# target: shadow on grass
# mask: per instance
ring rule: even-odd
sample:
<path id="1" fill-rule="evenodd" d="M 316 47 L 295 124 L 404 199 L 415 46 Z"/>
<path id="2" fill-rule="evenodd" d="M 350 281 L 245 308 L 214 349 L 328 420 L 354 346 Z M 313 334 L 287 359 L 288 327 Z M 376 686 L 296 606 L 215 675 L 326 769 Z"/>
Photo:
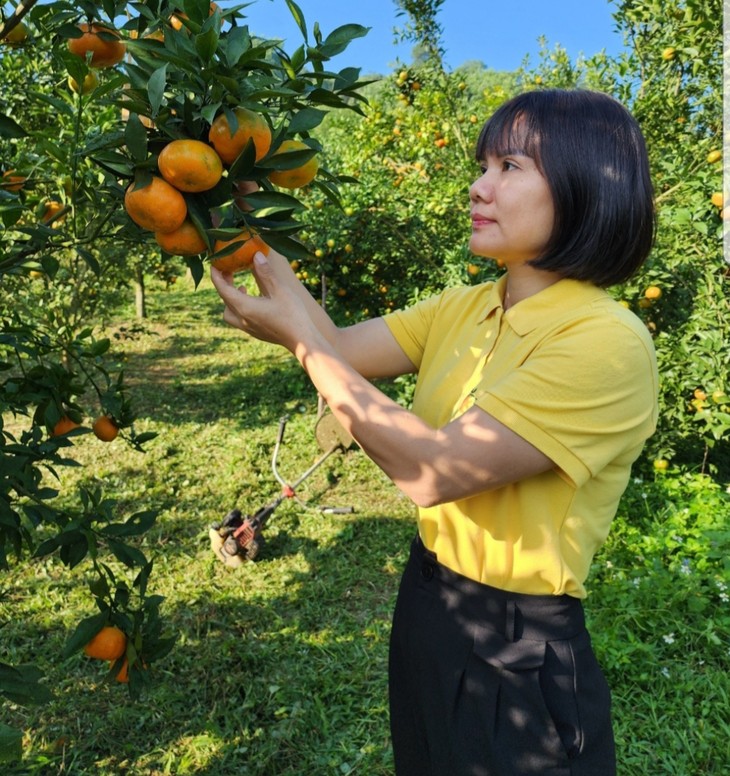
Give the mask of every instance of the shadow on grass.
<path id="1" fill-rule="evenodd" d="M 198 578 L 175 604 L 164 606 L 164 616 L 179 633 L 179 642 L 163 664 L 153 666 L 156 683 L 137 705 L 127 701 L 122 686 L 92 687 L 70 699 L 74 677 L 65 676 L 65 698 L 22 724 L 32 730 L 33 741 L 55 741 L 61 733 L 69 738 L 69 749 L 37 771 L 29 757 L 28 769 L 6 773 L 62 772 L 116 774 L 194 773 L 209 776 L 287 776 L 355 772 L 378 776 L 392 774 L 387 715 L 387 646 L 394 596 L 414 529 L 412 521 L 350 515 L 336 535 L 322 543 L 299 531 L 290 514 L 281 529 L 269 539 L 260 560 L 232 570 L 210 557 L 209 561 L 190 558 Z M 76 674 L 89 675 L 89 661 L 80 656 Z"/>

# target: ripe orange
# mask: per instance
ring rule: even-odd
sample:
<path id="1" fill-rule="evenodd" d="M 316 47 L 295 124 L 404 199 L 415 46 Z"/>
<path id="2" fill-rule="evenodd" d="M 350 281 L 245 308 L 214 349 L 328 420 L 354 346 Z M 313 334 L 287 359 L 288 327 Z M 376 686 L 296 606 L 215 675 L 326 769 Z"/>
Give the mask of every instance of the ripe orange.
<path id="1" fill-rule="evenodd" d="M 95 420 L 92 426 L 93 433 L 102 441 L 107 442 L 111 442 L 117 437 L 119 430 L 117 426 L 109 416 L 103 415 Z"/>
<path id="2" fill-rule="evenodd" d="M 126 51 L 126 45 L 115 30 L 107 26 L 83 23 L 77 26 L 83 33 L 79 38 L 70 38 L 68 42 L 69 52 L 86 60 L 87 52 L 91 52 L 90 66 L 101 68 L 111 67 L 117 64 L 124 58 Z"/>
<path id="3" fill-rule="evenodd" d="M 718 161 L 722 159 L 722 151 L 716 149 L 709 152 L 707 156 L 707 163 L 713 164 Z"/>
<path id="4" fill-rule="evenodd" d="M 206 191 L 214 187 L 219 181 L 223 172 L 222 162 L 216 151 L 204 142 L 190 139 L 178 139 L 169 143 L 163 148 L 158 157 L 158 168 L 164 179 L 179 190 L 187 192 L 199 192 Z"/>
<path id="5" fill-rule="evenodd" d="M 239 106 L 233 111 L 238 123 L 235 133 L 231 133 L 231 129 L 225 113 L 221 113 L 213 122 L 209 131 L 208 139 L 224 163 L 229 164 L 234 162 L 251 138 L 255 148 L 255 157 L 257 162 L 264 157 L 270 149 L 272 138 L 271 131 L 268 124 L 263 116 L 251 110 Z"/>
<path id="6" fill-rule="evenodd" d="M 129 667 L 128 660 L 125 658 L 116 676 L 116 681 L 122 683 L 129 683 Z M 110 660 L 110 670 L 113 669 L 116 660 Z M 142 668 L 145 669 L 147 668 L 147 664 L 142 661 Z"/>
<path id="7" fill-rule="evenodd" d="M 676 53 L 676 49 L 673 47 L 666 47 L 662 52 L 662 57 L 665 61 L 669 61 L 675 58 Z"/>
<path id="8" fill-rule="evenodd" d="M 156 232 L 172 232 L 181 226 L 187 215 L 187 206 L 181 192 L 160 177 L 153 176 L 149 185 L 140 188 L 134 181 L 127 189 L 124 201 L 126 211 L 132 220 L 144 229 Z"/>
<path id="9" fill-rule="evenodd" d="M 724 207 L 724 196 L 723 192 L 719 191 L 713 193 L 711 197 L 711 201 L 714 206 L 720 209 Z"/>
<path id="10" fill-rule="evenodd" d="M 644 298 L 651 300 L 655 300 L 661 298 L 662 292 L 660 288 L 656 286 L 649 286 L 644 293 Z"/>
<path id="11" fill-rule="evenodd" d="M 16 175 L 16 170 L 13 169 L 5 171 L 2 176 L 3 180 L 0 186 L 4 191 L 17 192 L 23 188 L 26 181 L 26 177 L 20 175 Z"/>
<path id="12" fill-rule="evenodd" d="M 231 253 L 213 261 L 211 265 L 222 272 L 233 273 L 242 270 L 250 269 L 255 254 L 258 250 L 267 256 L 269 252 L 269 246 L 257 235 L 253 235 L 244 228 L 238 236 L 227 240 L 216 240 L 214 247 L 214 252 L 218 252 L 233 243 L 241 240 L 245 241 L 241 246 Z"/>
<path id="13" fill-rule="evenodd" d="M 63 416 L 54 426 L 52 432 L 52 436 L 59 436 L 67 434 L 74 429 L 79 427 L 80 425 L 67 416 Z"/>
<path id="14" fill-rule="evenodd" d="M 53 220 L 60 224 L 64 220 L 65 214 L 56 219 L 56 217 L 65 207 L 61 202 L 54 200 L 50 200 L 45 203 L 43 212 L 41 219 L 44 223 L 48 223 Z"/>
<path id="15" fill-rule="evenodd" d="M 312 181 L 316 175 L 319 167 L 318 157 L 314 156 L 300 166 L 293 169 L 279 170 L 274 170 L 268 175 L 271 182 L 280 187 L 292 189 L 302 187 L 306 185 Z M 276 156 L 294 151 L 311 150 L 309 146 L 302 142 L 297 140 L 284 140 L 277 151 Z"/>
<path id="16" fill-rule="evenodd" d="M 84 646 L 84 653 L 88 656 L 95 659 L 116 660 L 122 656 L 126 649 L 127 638 L 124 632 L 116 626 L 105 626 Z"/>
<path id="17" fill-rule="evenodd" d="M 206 250 L 207 245 L 198 230 L 190 220 L 187 218 L 179 228 L 169 233 L 155 232 L 155 239 L 162 249 L 173 255 L 186 256 L 190 256 L 199 254 Z"/>

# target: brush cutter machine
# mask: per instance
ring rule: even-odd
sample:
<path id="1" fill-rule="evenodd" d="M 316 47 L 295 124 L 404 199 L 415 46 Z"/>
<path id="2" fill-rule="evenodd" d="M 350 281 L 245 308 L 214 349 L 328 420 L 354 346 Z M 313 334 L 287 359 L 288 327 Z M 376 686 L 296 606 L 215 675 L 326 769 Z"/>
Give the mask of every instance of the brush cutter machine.
<path id="1" fill-rule="evenodd" d="M 258 509 L 254 514 L 244 516 L 240 509 L 234 508 L 220 521 L 210 526 L 209 533 L 211 548 L 218 559 L 228 566 L 237 567 L 247 560 L 254 560 L 260 552 L 263 542 L 262 532 L 275 509 L 286 499 L 296 499 L 302 506 L 310 508 L 308 504 L 299 500 L 296 494 L 296 488 L 317 470 L 335 452 L 348 450 L 353 443 L 353 439 L 332 414 L 328 412 L 320 415 L 315 427 L 315 437 L 322 454 L 311 466 L 292 483 L 288 483 L 279 473 L 277 462 L 288 417 L 282 417 L 279 422 L 278 432 L 271 463 L 273 474 L 282 487 L 280 495 L 271 502 Z M 345 514 L 354 512 L 352 507 L 337 507 L 319 506 L 317 510 L 332 514 Z"/>

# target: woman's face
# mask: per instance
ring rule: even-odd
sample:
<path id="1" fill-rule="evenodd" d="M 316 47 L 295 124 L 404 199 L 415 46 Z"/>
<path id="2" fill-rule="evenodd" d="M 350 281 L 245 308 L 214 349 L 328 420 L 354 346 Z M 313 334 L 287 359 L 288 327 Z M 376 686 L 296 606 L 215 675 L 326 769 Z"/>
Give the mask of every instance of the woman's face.
<path id="1" fill-rule="evenodd" d="M 555 214 L 552 196 L 547 183 L 532 157 L 519 152 L 502 155 L 490 154 L 481 162 L 482 175 L 470 186 L 472 231 L 469 246 L 474 255 L 501 260 L 507 267 L 534 259 L 542 253 L 553 231 Z"/>

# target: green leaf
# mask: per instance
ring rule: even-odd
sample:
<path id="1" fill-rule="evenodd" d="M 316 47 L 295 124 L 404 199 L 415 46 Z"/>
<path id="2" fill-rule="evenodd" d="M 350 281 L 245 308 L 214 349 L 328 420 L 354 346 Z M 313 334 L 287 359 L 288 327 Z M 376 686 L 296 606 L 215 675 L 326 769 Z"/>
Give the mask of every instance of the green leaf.
<path id="1" fill-rule="evenodd" d="M 43 676 L 38 668 L 32 665 L 11 666 L 0 662 L 0 694 L 9 700 L 24 705 L 42 704 L 50 700 L 52 696 L 48 688 L 38 682 Z"/>
<path id="2" fill-rule="evenodd" d="M 290 134 L 302 133 L 313 129 L 320 125 L 326 116 L 326 112 L 315 108 L 306 108 L 294 114 L 288 128 Z"/>
<path id="3" fill-rule="evenodd" d="M 159 68 L 150 76 L 147 89 L 150 104 L 153 109 L 154 114 L 157 114 L 162 104 L 164 97 L 164 92 L 166 83 L 167 63 Z"/>
<path id="4" fill-rule="evenodd" d="M 301 260 L 312 259 L 311 253 L 299 242 L 287 236 L 273 232 L 267 232 L 264 238 L 266 243 L 278 252 L 290 259 L 297 259 Z"/>
<path id="5" fill-rule="evenodd" d="M 20 760 L 22 757 L 22 743 L 23 733 L 0 722 L 0 762 L 8 762 Z"/>
<path id="6" fill-rule="evenodd" d="M 147 563 L 146 557 L 139 549 L 115 540 L 108 538 L 107 541 L 109 548 L 117 559 L 125 565 L 131 568 L 143 566 Z"/>
<path id="7" fill-rule="evenodd" d="M 26 137 L 28 134 L 19 124 L 9 117 L 0 115 L 0 138 L 9 139 Z"/>
<path id="8" fill-rule="evenodd" d="M 101 533 L 106 536 L 114 536 L 118 537 L 127 536 L 133 536 L 142 534 L 149 530 L 154 524 L 157 518 L 158 513 L 156 511 L 148 510 L 133 515 L 123 524 L 117 523 L 109 525 L 102 529 Z"/>
<path id="9" fill-rule="evenodd" d="M 219 34 L 217 28 L 211 25 L 208 29 L 195 36 L 195 47 L 198 54 L 205 63 L 211 62 L 218 46 Z"/>
<path id="10" fill-rule="evenodd" d="M 84 647 L 108 622 L 108 611 L 102 611 L 79 622 L 74 632 L 69 638 L 64 646 L 61 656 L 65 659 Z"/>
<path id="11" fill-rule="evenodd" d="M 304 41 L 308 43 L 308 34 L 305 19 L 300 7 L 292 0 L 286 0 L 287 5 L 292 15 L 302 34 Z"/>
<path id="12" fill-rule="evenodd" d="M 225 53 L 227 62 L 230 67 L 235 67 L 238 63 L 240 59 L 251 47 L 251 39 L 247 28 L 236 26 L 225 37 L 226 44 Z"/>
<path id="13" fill-rule="evenodd" d="M 368 33 L 371 28 L 355 24 L 348 24 L 339 27 L 329 34 L 319 49 L 327 58 L 331 57 L 344 51 L 353 39 L 363 37 Z"/>
<path id="14" fill-rule="evenodd" d="M 125 127 L 124 136 L 125 142 L 134 160 L 138 162 L 142 162 L 146 160 L 148 154 L 147 147 L 147 135 L 146 130 L 136 113 L 130 113 Z"/>
<path id="15" fill-rule="evenodd" d="M 305 208 L 305 205 L 292 195 L 275 191 L 259 190 L 246 195 L 242 198 L 246 203 L 251 205 L 254 210 L 265 208 L 285 208 L 291 210 L 300 210 Z"/>

